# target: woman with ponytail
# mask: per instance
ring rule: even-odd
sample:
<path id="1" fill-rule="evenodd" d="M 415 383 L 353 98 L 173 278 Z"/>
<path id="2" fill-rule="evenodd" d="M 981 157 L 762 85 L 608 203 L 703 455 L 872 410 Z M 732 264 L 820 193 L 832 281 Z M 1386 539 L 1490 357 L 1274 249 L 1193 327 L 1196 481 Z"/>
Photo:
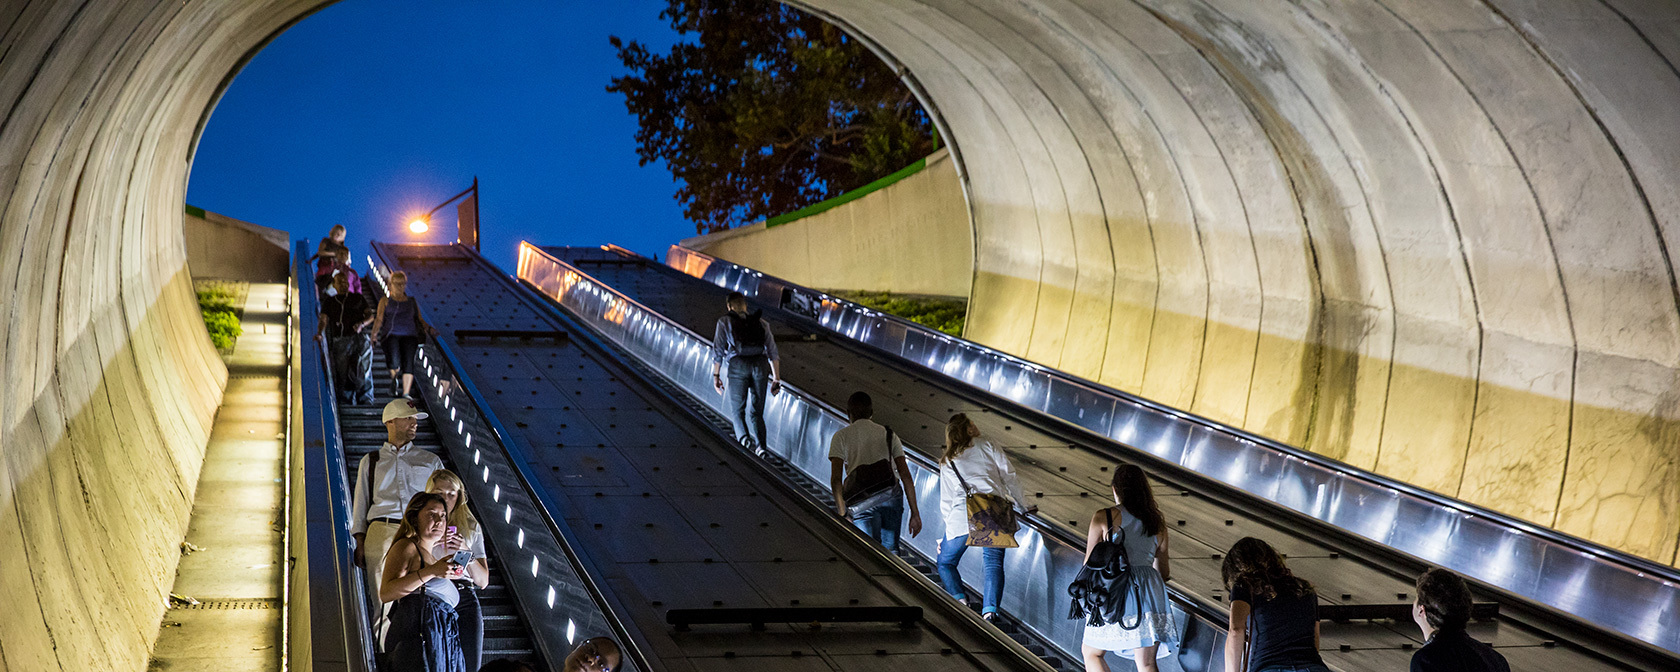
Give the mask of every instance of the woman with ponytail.
<path id="1" fill-rule="evenodd" d="M 1329 672 L 1318 653 L 1319 627 L 1316 592 L 1311 583 L 1293 575 L 1275 549 L 1261 539 L 1246 537 L 1234 544 L 1222 563 L 1222 576 L 1231 604 L 1225 655 L 1225 670 L 1233 672 Z"/>

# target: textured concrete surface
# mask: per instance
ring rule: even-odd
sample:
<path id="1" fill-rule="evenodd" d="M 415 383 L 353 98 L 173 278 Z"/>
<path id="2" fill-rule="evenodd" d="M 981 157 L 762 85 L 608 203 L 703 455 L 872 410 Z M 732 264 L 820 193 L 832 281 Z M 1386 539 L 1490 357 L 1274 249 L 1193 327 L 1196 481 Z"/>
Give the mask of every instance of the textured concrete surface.
<path id="1" fill-rule="evenodd" d="M 810 287 L 968 297 L 973 275 L 973 242 L 967 207 L 955 164 L 943 148 L 927 158 L 926 168 L 865 197 L 793 222 L 770 228 L 761 223 L 687 239 L 682 244 Z"/>
<path id="2" fill-rule="evenodd" d="M 149 668 L 155 671 L 220 670 L 279 670 L 281 665 L 282 515 L 285 436 L 288 294 L 287 284 L 252 285 L 242 316 L 243 331 L 227 361 L 230 377 L 211 431 L 185 540 L 199 549 L 181 558 L 171 592 L 198 600 L 198 605 L 177 605 L 166 613 Z"/>
<path id="3" fill-rule="evenodd" d="M 872 40 L 925 90 L 963 169 L 974 247 L 970 328 L 979 341 L 1669 563 L 1680 531 L 1679 324 L 1671 250 L 1678 242 L 1680 4 L 1653 0 L 800 0 Z M 0 436 L 0 541 L 28 560 L 0 563 L 0 665 L 17 670 L 140 670 L 155 638 L 226 372 L 199 324 L 186 266 L 182 203 L 196 131 L 242 59 L 322 0 L 4 0 L 0 14 Z"/>
<path id="4" fill-rule="evenodd" d="M 216 213 L 200 211 L 187 213 L 184 219 L 188 264 L 195 279 L 227 279 L 258 283 L 285 283 L 290 275 L 290 238 L 286 232 L 242 221 Z"/>
<path id="5" fill-rule="evenodd" d="M 975 242 L 969 337 L 1005 350 L 1430 488 L 1672 564 L 1680 531 L 1679 325 L 1672 258 L 1680 221 L 1680 4 L 1630 0 L 1134 0 L 800 0 L 875 43 L 910 74 L 938 112 L 964 171 Z"/>

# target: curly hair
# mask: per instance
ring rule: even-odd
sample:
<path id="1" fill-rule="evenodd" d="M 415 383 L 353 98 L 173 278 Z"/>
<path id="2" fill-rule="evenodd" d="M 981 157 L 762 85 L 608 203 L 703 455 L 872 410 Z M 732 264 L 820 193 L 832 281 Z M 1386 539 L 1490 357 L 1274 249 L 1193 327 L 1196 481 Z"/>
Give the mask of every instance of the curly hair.
<path id="1" fill-rule="evenodd" d="M 1234 591 L 1240 587 L 1245 590 L 1257 600 L 1268 600 L 1283 596 L 1298 596 L 1312 593 L 1315 587 L 1309 582 L 1293 575 L 1275 549 L 1262 540 L 1252 537 L 1245 537 L 1234 544 L 1224 559 L 1221 571 L 1224 584 L 1228 591 Z"/>
<path id="2" fill-rule="evenodd" d="M 1472 598 L 1466 583 L 1459 575 L 1446 569 L 1432 568 L 1420 575 L 1416 582 L 1417 604 L 1422 606 L 1429 625 L 1438 630 L 1461 630 L 1465 628 L 1470 618 L 1472 607 Z"/>

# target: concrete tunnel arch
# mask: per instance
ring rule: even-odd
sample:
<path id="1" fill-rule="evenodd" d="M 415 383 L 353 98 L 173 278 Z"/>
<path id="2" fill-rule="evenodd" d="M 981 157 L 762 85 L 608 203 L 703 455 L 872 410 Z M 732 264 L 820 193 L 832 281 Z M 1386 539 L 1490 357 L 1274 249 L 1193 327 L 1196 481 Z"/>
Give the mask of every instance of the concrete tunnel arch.
<path id="1" fill-rule="evenodd" d="M 1240 0 L 804 0 L 867 38 L 913 73 L 944 122 L 964 167 L 976 248 L 970 333 L 977 341 L 1670 564 L 1680 526 L 1676 369 L 1680 339 L 1671 244 L 1680 233 L 1680 74 L 1680 7 L 1647 0 L 1359 0 L 1257 3 Z M 182 239 L 182 203 L 195 137 L 221 89 L 249 56 L 285 27 L 327 4 L 318 0 L 9 0 L 0 11 L 0 220 L 0 371 L 0 540 L 28 561 L 0 563 L 0 667 L 7 669 L 143 669 L 155 637 L 226 371 L 199 326 Z"/>

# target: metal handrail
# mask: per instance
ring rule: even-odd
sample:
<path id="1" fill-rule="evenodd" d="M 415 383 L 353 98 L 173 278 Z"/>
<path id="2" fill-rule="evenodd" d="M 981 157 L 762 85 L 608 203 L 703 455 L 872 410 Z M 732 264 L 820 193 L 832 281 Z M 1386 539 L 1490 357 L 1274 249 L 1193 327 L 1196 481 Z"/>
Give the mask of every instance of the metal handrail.
<path id="1" fill-rule="evenodd" d="M 620 668 L 625 672 L 656 670 L 647 652 L 652 648 L 640 632 L 626 626 L 629 621 L 613 607 L 613 603 L 595 577 L 603 574 L 589 558 L 575 551 L 582 544 L 574 532 L 553 512 L 567 510 L 547 489 L 540 486 L 534 469 L 521 446 L 507 437 L 519 436 L 506 428 L 465 368 L 454 348 L 444 339 L 426 334 L 425 341 L 428 349 L 434 349 L 440 356 L 439 364 L 447 375 L 439 377 L 456 381 L 473 406 L 467 413 L 486 425 L 489 435 L 499 447 L 525 495 L 536 504 L 530 509 L 548 529 L 568 562 L 577 582 L 589 596 L 612 631 L 628 663 Z M 395 254 L 390 254 L 385 244 L 375 242 L 372 246 L 388 271 L 400 270 Z M 476 252 L 457 243 L 450 245 L 477 262 L 488 265 Z M 550 662 L 557 665 L 567 652 L 554 646 L 544 646 L 550 650 Z M 515 594 L 526 605 L 536 604 L 536 598 Z M 492 276 L 505 279 L 505 275 L 491 266 Z M 380 269 L 374 265 L 370 272 L 378 276 Z"/>
<path id="2" fill-rule="evenodd" d="M 627 307 L 622 313 L 628 323 L 631 315 L 658 322 L 660 326 L 689 340 L 690 347 L 710 348 L 710 341 L 688 327 L 650 308 L 568 263 L 529 243 L 521 243 L 519 278 L 546 294 L 553 290 L 540 284 L 542 280 L 531 267 L 534 263 L 548 262 L 580 278 L 567 287 L 589 285 L 600 289 L 610 303 Z M 1175 587 L 1169 591 L 1169 598 L 1188 614 L 1207 626 L 1224 632 L 1228 614 L 1222 606 Z M 1025 527 L 1047 542 L 1055 543 L 1083 558 L 1085 540 L 1053 523 L 1029 515 L 1020 517 Z M 843 427 L 847 422 L 845 414 L 820 398 L 784 381 L 781 390 L 821 414 L 828 421 Z M 908 462 L 936 481 L 939 469 L 930 452 L 906 442 Z M 1023 624 L 1059 646 L 1067 656 L 1078 658 L 1077 647 L 1069 642 L 1059 641 L 1041 625 L 1022 620 Z M 647 362 L 683 389 L 689 389 L 654 362 Z M 806 468 L 807 473 L 820 485 L 827 483 L 826 474 L 813 474 Z M 554 295 L 549 297 L 564 304 L 564 296 Z"/>
<path id="3" fill-rule="evenodd" d="M 1680 616 L 1680 570 L 1433 492 L 1054 369 L 814 290 L 675 244 L 665 256 L 668 270 L 712 283 L 781 307 L 785 291 L 822 307 L 815 320 L 825 328 L 887 354 L 933 370 L 1009 400 L 1034 413 L 1046 414 L 1219 482 L 1421 560 L 1450 568 L 1489 585 L 1604 630 L 1680 654 L 1680 629 L 1671 623 Z M 1331 518 L 1335 507 L 1312 507 L 1301 501 L 1284 501 L 1275 493 L 1252 488 L 1224 472 L 1186 463 L 1192 447 L 1219 450 L 1226 463 L 1261 462 L 1266 452 L 1321 473 L 1306 473 L 1292 465 L 1256 464 L 1279 473 L 1292 472 L 1301 480 L 1346 500 L 1362 489 L 1374 498 L 1388 497 L 1397 512 L 1407 497 L 1449 523 L 1453 532 L 1485 543 L 1485 530 L 1507 532 L 1506 552 L 1553 564 L 1574 564 L 1567 582 L 1616 587 L 1616 592 L 1657 599 L 1644 609 L 1630 609 L 1623 600 L 1609 599 L 1595 605 L 1559 602 L 1556 588 L 1544 577 L 1521 577 L 1450 557 L 1435 540 L 1395 539 L 1394 527 L 1384 539 Z M 1155 424 L 1151 429 L 1172 430 L 1173 443 L 1165 448 L 1131 444 L 1134 437 L 1141 443 L 1148 430 L 1132 436 L 1121 425 L 1122 404 L 1133 407 L 1132 424 Z M 906 353 L 913 337 L 926 357 L 944 353 L 948 362 L 965 359 L 991 374 L 977 381 Z M 1073 415 L 1076 410 L 1100 410 L 1105 403 L 1111 411 L 1095 422 Z M 1061 414 L 1055 407 L 1057 396 L 1071 401 Z M 1262 449 L 1257 455 L 1238 455 L 1251 447 Z M 884 341 L 900 338 L 898 352 Z"/>
<path id="4" fill-rule="evenodd" d="M 301 348 L 302 430 L 304 447 L 303 500 L 306 511 L 305 545 L 308 555 L 310 634 L 310 658 L 314 669 L 344 669 L 353 672 L 371 672 L 375 669 L 365 587 L 353 560 L 353 541 L 350 534 L 350 490 L 340 434 L 329 352 L 314 336 L 319 324 L 319 306 L 312 274 L 307 265 L 308 239 L 296 241 L 294 270 L 299 292 L 299 327 Z"/>

